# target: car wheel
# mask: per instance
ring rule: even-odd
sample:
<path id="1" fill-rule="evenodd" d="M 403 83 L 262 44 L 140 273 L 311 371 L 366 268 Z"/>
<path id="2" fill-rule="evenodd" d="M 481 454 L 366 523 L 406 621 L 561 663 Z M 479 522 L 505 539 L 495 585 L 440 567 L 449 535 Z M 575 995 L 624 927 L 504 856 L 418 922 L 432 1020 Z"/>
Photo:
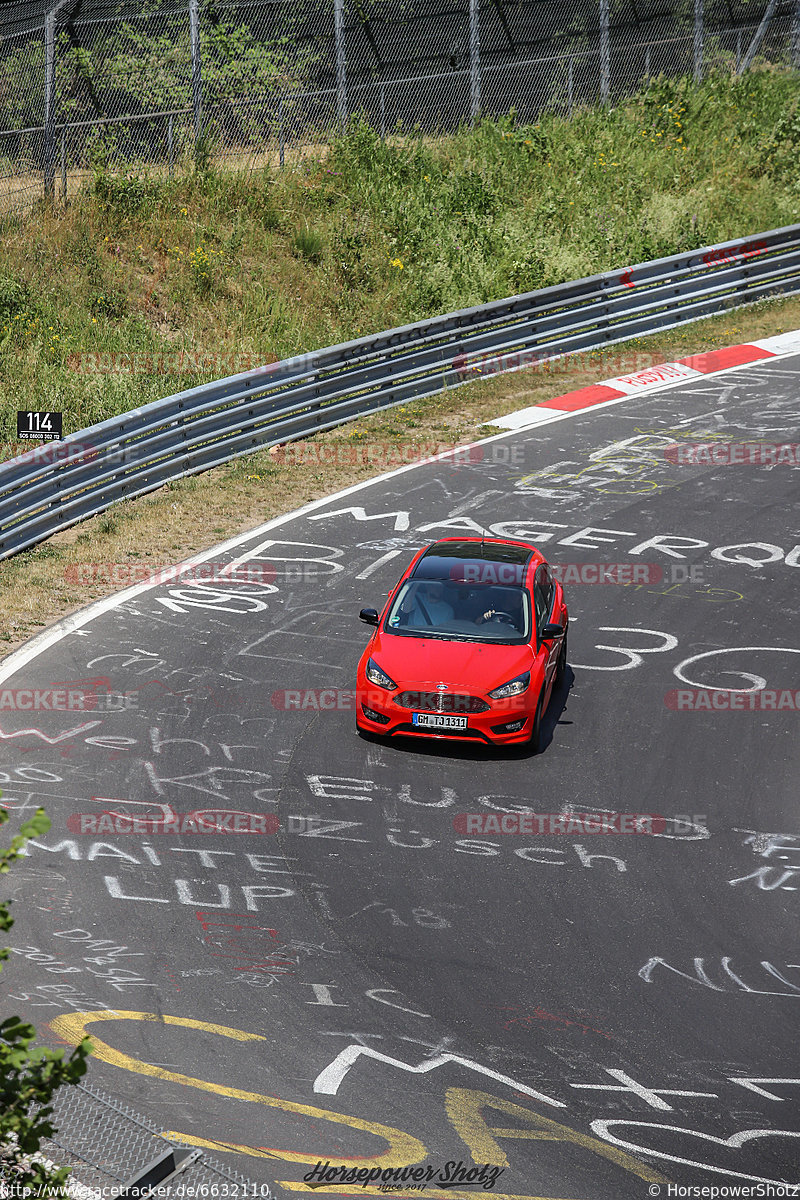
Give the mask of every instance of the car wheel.
<path id="1" fill-rule="evenodd" d="M 561 684 L 565 675 L 567 664 L 567 632 L 565 631 L 562 645 L 557 664 L 555 679 L 555 683 L 557 686 Z"/>
<path id="2" fill-rule="evenodd" d="M 530 750 L 533 754 L 537 754 L 540 750 L 541 738 L 542 696 L 540 696 L 535 713 L 533 724 L 528 744 Z"/>

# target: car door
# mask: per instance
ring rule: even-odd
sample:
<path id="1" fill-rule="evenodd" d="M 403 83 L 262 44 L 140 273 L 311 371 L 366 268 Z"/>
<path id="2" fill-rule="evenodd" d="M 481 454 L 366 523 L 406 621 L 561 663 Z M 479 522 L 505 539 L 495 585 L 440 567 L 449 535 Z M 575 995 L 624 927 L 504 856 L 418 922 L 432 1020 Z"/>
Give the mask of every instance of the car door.
<path id="1" fill-rule="evenodd" d="M 545 626 L 553 619 L 554 583 L 550 570 L 546 563 L 541 563 L 537 570 L 534 581 L 534 604 L 537 629 L 537 640 L 541 653 L 545 658 L 545 690 L 549 688 L 555 673 L 562 640 L 558 638 L 543 639 L 542 632 Z"/>

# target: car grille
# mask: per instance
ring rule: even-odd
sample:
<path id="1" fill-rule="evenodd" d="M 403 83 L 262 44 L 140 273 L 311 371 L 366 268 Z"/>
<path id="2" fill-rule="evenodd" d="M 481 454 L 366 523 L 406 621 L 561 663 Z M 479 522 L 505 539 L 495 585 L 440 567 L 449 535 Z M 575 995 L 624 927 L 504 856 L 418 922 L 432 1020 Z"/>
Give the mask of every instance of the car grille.
<path id="1" fill-rule="evenodd" d="M 441 713 L 465 714 L 486 712 L 490 707 L 487 703 L 478 697 L 462 694 L 430 692 L 405 691 L 394 698 L 394 703 L 401 707 L 418 711 L 425 711 Z"/>

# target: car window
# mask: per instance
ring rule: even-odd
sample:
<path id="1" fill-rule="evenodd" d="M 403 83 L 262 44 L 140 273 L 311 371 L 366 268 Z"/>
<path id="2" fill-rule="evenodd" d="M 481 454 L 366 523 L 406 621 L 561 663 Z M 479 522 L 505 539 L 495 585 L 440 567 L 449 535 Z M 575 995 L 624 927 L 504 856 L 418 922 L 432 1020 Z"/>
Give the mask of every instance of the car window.
<path id="1" fill-rule="evenodd" d="M 554 580 L 549 565 L 545 563 L 542 568 L 546 589 L 546 600 L 548 608 L 548 615 L 552 607 L 554 592 Z"/>
<path id="2" fill-rule="evenodd" d="M 526 642 L 531 636 L 531 606 L 528 592 L 523 587 L 476 584 L 461 581 L 418 579 L 412 577 L 402 586 L 391 604 L 384 627 L 385 632 L 409 636 L 432 636 L 458 640 L 497 642 L 508 644 Z"/>
<path id="3" fill-rule="evenodd" d="M 552 601 L 552 581 L 548 578 L 549 574 L 545 566 L 541 565 L 537 570 L 534 583 L 534 602 L 537 628 L 539 632 L 547 622 L 550 612 Z"/>

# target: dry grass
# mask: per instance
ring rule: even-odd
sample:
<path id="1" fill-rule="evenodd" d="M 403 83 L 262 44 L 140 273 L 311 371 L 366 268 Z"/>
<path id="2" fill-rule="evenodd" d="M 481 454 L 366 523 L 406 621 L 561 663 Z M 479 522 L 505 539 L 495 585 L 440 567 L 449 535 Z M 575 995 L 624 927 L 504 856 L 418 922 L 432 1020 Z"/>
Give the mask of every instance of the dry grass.
<path id="1" fill-rule="evenodd" d="M 115 590 L 115 586 L 96 584 L 79 587 L 68 581 L 67 567 L 98 562 L 154 568 L 175 563 L 299 506 L 371 477 L 384 463 L 387 469 L 398 463 L 409 442 L 426 448 L 464 443 L 494 432 L 487 424 L 494 417 L 635 368 L 634 355 L 640 355 L 640 366 L 800 327 L 800 298 L 762 304 L 622 346 L 577 366 L 564 364 L 556 371 L 527 371 L 483 381 L 354 422 L 308 441 L 331 447 L 359 447 L 351 465 L 347 450 L 322 466 L 282 460 L 266 451 L 163 488 L 149 496 L 122 504 L 1 565 L 3 622 L 0 632 L 6 653 L 58 619 Z"/>

